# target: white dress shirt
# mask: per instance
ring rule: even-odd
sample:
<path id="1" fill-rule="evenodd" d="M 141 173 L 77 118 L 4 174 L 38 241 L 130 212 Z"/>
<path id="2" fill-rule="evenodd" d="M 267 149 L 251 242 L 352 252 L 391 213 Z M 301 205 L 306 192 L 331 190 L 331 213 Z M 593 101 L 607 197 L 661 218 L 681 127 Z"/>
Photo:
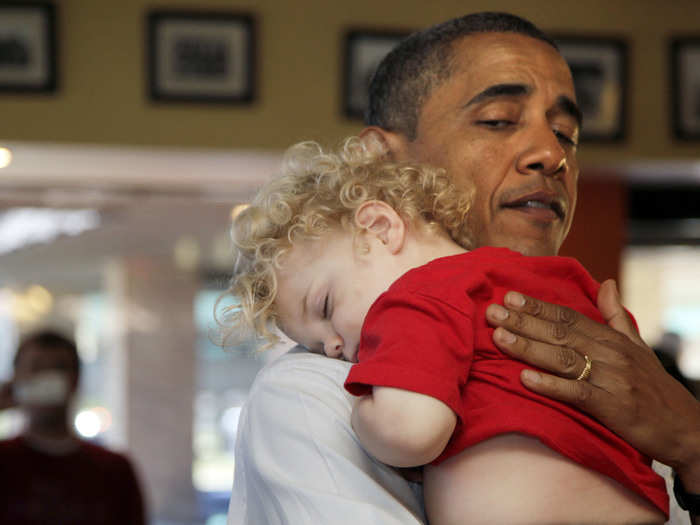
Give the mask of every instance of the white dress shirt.
<path id="1" fill-rule="evenodd" d="M 393 469 L 375 460 L 362 449 L 350 425 L 353 397 L 342 388 L 349 369 L 349 363 L 294 349 L 266 366 L 256 377 L 240 418 L 235 453 L 236 458 L 233 491 L 229 506 L 228 525 L 357 525 L 418 525 L 426 523 L 421 498 L 416 486 L 408 482 Z"/>

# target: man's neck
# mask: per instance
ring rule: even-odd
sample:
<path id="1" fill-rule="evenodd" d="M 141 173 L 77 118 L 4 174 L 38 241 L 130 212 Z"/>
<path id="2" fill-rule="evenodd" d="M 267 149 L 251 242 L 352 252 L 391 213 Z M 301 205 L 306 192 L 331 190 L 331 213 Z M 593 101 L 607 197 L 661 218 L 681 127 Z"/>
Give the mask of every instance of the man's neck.
<path id="1" fill-rule="evenodd" d="M 27 414 L 27 424 L 24 435 L 38 440 L 61 441 L 71 438 L 74 436 L 69 420 L 69 412 L 68 407 L 52 407 L 51 409 L 45 408 Z"/>
<path id="2" fill-rule="evenodd" d="M 62 429 L 55 428 L 49 429 L 29 426 L 22 435 L 26 443 L 31 447 L 38 451 L 52 455 L 64 455 L 73 452 L 79 448 L 80 442 L 78 438 L 66 427 Z"/>

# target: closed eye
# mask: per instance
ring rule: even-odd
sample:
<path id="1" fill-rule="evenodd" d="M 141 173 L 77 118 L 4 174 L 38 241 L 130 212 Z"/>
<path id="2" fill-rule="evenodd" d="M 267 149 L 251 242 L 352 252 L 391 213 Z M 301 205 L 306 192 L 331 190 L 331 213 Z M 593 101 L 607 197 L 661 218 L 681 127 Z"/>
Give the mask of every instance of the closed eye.
<path id="1" fill-rule="evenodd" d="M 505 128 L 514 124 L 514 122 L 509 120 L 501 119 L 495 119 L 493 120 L 481 120 L 476 123 L 480 124 L 493 129 L 500 129 Z"/>
<path id="2" fill-rule="evenodd" d="M 578 145 L 577 142 L 567 135 L 557 130 L 552 130 L 559 141 L 569 145 L 572 146 L 576 147 Z"/>
<path id="3" fill-rule="evenodd" d="M 328 319 L 328 309 L 329 297 L 327 293 L 324 300 L 324 303 L 322 317 L 324 319 Z"/>

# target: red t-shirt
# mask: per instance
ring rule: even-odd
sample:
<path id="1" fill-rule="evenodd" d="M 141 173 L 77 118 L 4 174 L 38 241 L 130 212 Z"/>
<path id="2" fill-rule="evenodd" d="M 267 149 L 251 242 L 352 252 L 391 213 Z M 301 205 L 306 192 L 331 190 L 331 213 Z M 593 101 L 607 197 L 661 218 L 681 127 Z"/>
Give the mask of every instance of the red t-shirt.
<path id="1" fill-rule="evenodd" d="M 132 465 L 126 457 L 83 441 L 77 449 L 64 455 L 55 455 L 41 452 L 29 446 L 22 437 L 0 442 L 0 523 L 18 525 L 144 525 L 145 521 L 144 507 L 140 490 Z"/>
<path id="2" fill-rule="evenodd" d="M 547 446 L 578 463 L 609 476 L 649 500 L 668 515 L 668 497 L 663 479 L 650 468 L 651 460 L 596 420 L 569 405 L 537 394 L 526 389 L 520 381 L 520 373 L 527 365 L 502 353 L 492 342 L 493 329 L 486 323 L 485 310 L 490 303 L 502 303 L 506 291 L 515 290 L 540 299 L 569 307 L 599 322 L 604 322 L 596 307 L 599 285 L 575 259 L 560 257 L 528 257 L 504 248 L 481 248 L 465 254 L 437 259 L 402 276 L 372 305 L 364 322 L 357 364 L 351 368 L 345 386 L 354 395 L 370 394 L 372 386 L 387 386 L 418 392 L 437 398 L 453 409 L 459 421 L 446 448 L 434 463 L 439 463 L 468 447 L 498 435 L 516 432 L 539 438 Z"/>

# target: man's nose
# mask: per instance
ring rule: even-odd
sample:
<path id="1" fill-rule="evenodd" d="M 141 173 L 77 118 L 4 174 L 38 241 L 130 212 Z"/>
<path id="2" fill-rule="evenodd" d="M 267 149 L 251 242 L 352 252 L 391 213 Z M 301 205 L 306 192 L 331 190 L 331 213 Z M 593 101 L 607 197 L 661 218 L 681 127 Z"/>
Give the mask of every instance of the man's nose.
<path id="1" fill-rule="evenodd" d="M 343 346 L 343 341 L 338 335 L 334 335 L 327 338 L 324 342 L 324 353 L 329 357 L 334 358 L 338 358 L 342 356 Z"/>
<path id="2" fill-rule="evenodd" d="M 567 153 L 548 123 L 545 125 L 540 125 L 533 129 L 528 137 L 527 145 L 519 157 L 517 163 L 517 170 L 524 175 L 539 174 L 546 176 L 559 176 L 564 174 L 567 169 Z"/>

